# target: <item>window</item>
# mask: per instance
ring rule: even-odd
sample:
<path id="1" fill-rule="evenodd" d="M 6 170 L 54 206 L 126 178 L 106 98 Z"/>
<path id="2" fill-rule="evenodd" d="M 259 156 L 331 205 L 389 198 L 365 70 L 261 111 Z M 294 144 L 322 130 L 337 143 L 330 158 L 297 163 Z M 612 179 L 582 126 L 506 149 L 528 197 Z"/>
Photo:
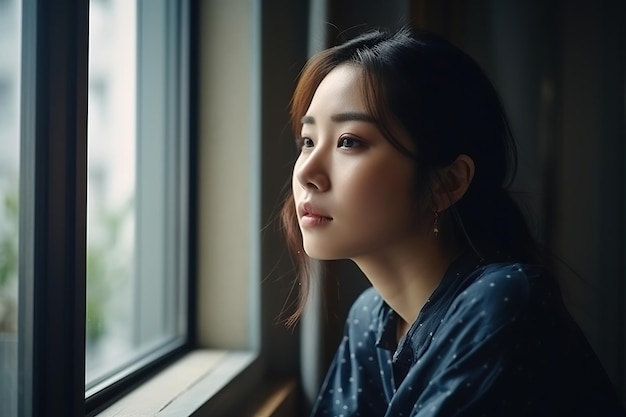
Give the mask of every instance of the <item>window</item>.
<path id="1" fill-rule="evenodd" d="M 88 157 L 87 161 L 86 328 L 86 384 L 88 396 L 100 388 L 102 382 L 164 346 L 176 347 L 184 343 L 186 331 L 186 303 L 187 177 L 185 173 L 188 144 L 184 110 L 186 71 L 187 66 L 181 53 L 181 12 L 174 1 L 91 0 L 90 5 L 89 59 L 89 110 L 87 128 Z"/>
<path id="2" fill-rule="evenodd" d="M 10 61 L 8 84 L 4 81 L 4 61 L 0 61 L 0 101 L 17 108 L 19 62 L 22 66 L 21 119 L 14 110 L 9 133 L 0 130 L 3 170 L 0 174 L 0 239 L 11 238 L 0 265 L 10 273 L 0 282 L 1 316 L 11 300 L 14 310 L 19 297 L 19 320 L 11 319 L 18 332 L 11 330 L 12 347 L 6 348 L 4 328 L 0 328 L 0 367 L 10 379 L 7 391 L 2 381 L 1 415 L 83 415 L 97 408 L 155 366 L 189 347 L 190 333 L 187 254 L 189 161 L 188 104 L 188 1 L 171 0 L 65 0 L 54 2 L 24 0 L 23 8 L 14 0 L 15 10 L 23 10 L 22 56 L 19 60 L 19 16 L 16 12 L 15 35 L 0 47 L 2 57 Z M 19 264 L 17 260 L 17 169 L 20 173 Z M 21 149 L 21 165 L 17 166 L 17 149 Z M 20 142 L 16 127 L 22 126 Z"/>

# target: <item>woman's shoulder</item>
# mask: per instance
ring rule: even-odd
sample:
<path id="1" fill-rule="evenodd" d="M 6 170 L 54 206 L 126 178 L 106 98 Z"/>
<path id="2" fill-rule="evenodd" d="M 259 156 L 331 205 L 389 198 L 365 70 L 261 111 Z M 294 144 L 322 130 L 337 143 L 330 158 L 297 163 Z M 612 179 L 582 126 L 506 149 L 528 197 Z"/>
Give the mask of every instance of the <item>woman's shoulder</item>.
<path id="1" fill-rule="evenodd" d="M 549 279 L 544 271 L 539 267 L 519 263 L 507 262 L 488 264 L 476 270 L 466 278 L 462 290 L 457 293 L 451 305 L 449 315 L 459 315 L 472 317 L 477 319 L 485 325 L 491 327 L 498 327 L 516 320 L 528 307 L 537 292 L 538 285 L 542 280 Z"/>
<path id="2" fill-rule="evenodd" d="M 512 262 L 501 262 L 488 264 L 479 269 L 469 277 L 466 290 L 475 295 L 482 294 L 483 298 L 490 299 L 496 296 L 508 294 L 516 298 L 523 298 L 529 296 L 529 291 L 536 281 L 542 278 L 544 274 L 541 268 L 531 265 Z"/>
<path id="3" fill-rule="evenodd" d="M 488 264 L 477 270 L 467 280 L 464 293 L 474 297 L 479 297 L 481 301 L 486 302 L 502 301 L 525 302 L 539 284 L 551 278 L 544 269 L 538 266 L 512 262 L 501 262 Z"/>

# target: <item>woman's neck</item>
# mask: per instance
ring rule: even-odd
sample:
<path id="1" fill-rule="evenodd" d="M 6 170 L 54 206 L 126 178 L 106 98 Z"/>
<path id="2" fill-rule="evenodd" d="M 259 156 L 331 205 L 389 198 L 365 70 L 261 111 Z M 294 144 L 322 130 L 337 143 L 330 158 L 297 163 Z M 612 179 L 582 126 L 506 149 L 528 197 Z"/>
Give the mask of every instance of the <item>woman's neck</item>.
<path id="1" fill-rule="evenodd" d="M 403 246 L 382 254 L 364 256 L 354 260 L 388 305 L 399 315 L 398 338 L 403 336 L 417 318 L 422 308 L 441 281 L 449 266 L 459 254 L 458 250 L 445 249 L 439 242 L 429 242 L 429 244 L 423 245 L 416 244 Z"/>

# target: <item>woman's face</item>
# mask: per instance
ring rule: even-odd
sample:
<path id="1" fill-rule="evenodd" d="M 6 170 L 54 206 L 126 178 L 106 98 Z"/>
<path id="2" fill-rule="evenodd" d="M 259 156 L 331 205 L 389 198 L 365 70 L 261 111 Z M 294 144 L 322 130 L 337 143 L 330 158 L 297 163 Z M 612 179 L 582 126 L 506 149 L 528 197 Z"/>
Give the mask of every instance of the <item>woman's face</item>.
<path id="1" fill-rule="evenodd" d="M 367 112 L 360 88 L 361 70 L 355 66 L 341 65 L 331 71 L 320 84 L 302 121 L 301 142 L 302 148 L 294 168 L 292 185 L 299 225 L 302 232 L 304 250 L 310 257 L 318 259 L 358 259 L 365 256 L 383 256 L 406 245 L 414 245 L 427 228 L 419 213 L 415 194 L 415 163 L 402 154 L 387 141 Z M 393 132 L 410 147 L 410 141 L 398 128 Z"/>

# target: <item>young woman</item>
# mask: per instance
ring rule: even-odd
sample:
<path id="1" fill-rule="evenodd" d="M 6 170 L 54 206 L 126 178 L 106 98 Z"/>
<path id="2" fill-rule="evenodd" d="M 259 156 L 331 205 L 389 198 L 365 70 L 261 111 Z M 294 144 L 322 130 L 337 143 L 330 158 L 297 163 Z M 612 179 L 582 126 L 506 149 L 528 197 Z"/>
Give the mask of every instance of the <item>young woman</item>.
<path id="1" fill-rule="evenodd" d="M 289 245 L 300 266 L 300 307 L 292 318 L 296 320 L 305 305 L 311 278 L 308 268 L 310 259 L 352 259 L 373 284 L 352 306 L 343 338 L 311 415 L 317 416 L 623 416 L 623 410 L 596 357 L 566 311 L 554 280 L 542 265 L 540 253 L 506 187 L 516 173 L 516 151 L 502 107 L 492 86 L 470 57 L 434 35 L 404 29 L 396 33 L 372 32 L 315 55 L 303 69 L 292 101 L 291 116 L 301 150 L 293 170 L 292 191 L 283 208 L 282 217 Z"/>

